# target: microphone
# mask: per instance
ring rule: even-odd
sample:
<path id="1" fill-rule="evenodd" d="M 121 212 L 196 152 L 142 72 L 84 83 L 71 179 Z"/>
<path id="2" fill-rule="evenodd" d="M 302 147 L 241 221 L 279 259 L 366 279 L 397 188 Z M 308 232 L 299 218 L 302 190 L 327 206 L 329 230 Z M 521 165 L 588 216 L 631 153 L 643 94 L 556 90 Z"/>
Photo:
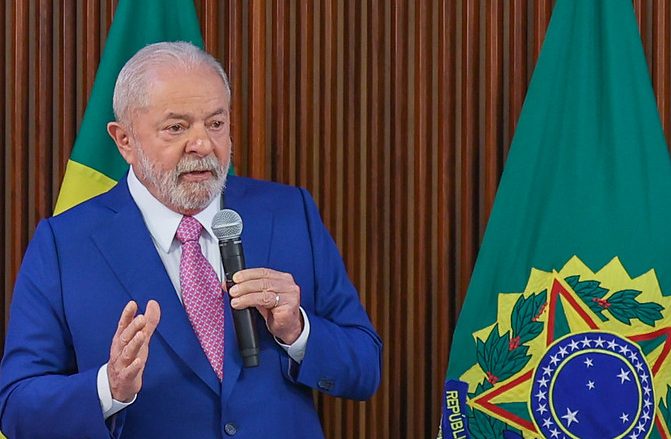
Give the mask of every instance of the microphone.
<path id="1" fill-rule="evenodd" d="M 241 216 L 232 209 L 222 209 L 215 215 L 212 224 L 212 229 L 219 242 L 219 247 L 224 269 L 227 288 L 229 290 L 234 284 L 233 275 L 246 267 L 241 239 L 243 226 Z M 256 367 L 259 363 L 259 347 L 258 338 L 252 315 L 252 309 L 232 309 L 234 322 L 239 348 L 245 367 Z"/>

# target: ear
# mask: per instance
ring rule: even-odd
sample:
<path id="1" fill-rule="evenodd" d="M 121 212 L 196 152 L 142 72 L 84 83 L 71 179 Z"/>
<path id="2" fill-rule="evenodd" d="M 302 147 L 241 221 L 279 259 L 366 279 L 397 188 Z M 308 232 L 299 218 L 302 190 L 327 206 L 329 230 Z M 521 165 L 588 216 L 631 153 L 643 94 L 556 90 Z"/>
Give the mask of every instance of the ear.
<path id="1" fill-rule="evenodd" d="M 129 130 L 119 123 L 115 121 L 108 123 L 107 128 L 108 133 L 114 141 L 120 153 L 128 164 L 134 164 L 134 149 L 131 144 L 130 139 L 130 134 Z"/>

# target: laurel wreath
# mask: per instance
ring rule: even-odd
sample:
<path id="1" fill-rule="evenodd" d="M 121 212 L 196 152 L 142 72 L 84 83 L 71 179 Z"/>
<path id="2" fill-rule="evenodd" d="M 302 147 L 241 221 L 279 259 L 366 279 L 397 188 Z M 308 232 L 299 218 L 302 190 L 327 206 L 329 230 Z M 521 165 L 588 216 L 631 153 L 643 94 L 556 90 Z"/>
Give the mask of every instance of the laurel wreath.
<path id="1" fill-rule="evenodd" d="M 496 383 L 508 379 L 522 370 L 531 359 L 528 343 L 541 334 L 544 324 L 538 321 L 547 304 L 547 289 L 537 293 L 532 293 L 526 297 L 520 295 L 513 308 L 511 315 L 511 330 L 501 334 L 498 323 L 493 327 L 484 341 L 480 337 L 476 339 L 477 363 L 487 376 L 476 387 L 475 391 L 468 394 L 471 399 L 494 387 Z M 662 319 L 663 306 L 653 302 L 641 302 L 636 299 L 642 291 L 626 289 L 612 293 L 595 280 L 580 280 L 579 274 L 564 279 L 588 307 L 604 322 L 609 320 L 609 316 L 629 326 L 632 320 L 637 320 L 653 328 L 657 321 Z M 469 430 L 473 438 L 484 439 L 503 437 L 505 430 L 522 438 L 521 432 L 499 420 L 468 406 Z M 667 387 L 666 403 L 661 401 L 659 407 L 667 426 L 671 430 L 671 387 Z"/>
<path id="2" fill-rule="evenodd" d="M 620 290 L 608 296 L 609 290 L 601 286 L 599 281 L 593 280 L 588 280 L 580 281 L 580 275 L 574 275 L 564 279 L 588 307 L 604 322 L 610 320 L 604 313 L 608 313 L 615 319 L 627 325 L 631 325 L 631 320 L 636 319 L 649 326 L 654 327 L 656 321 L 663 318 L 662 313 L 665 307 L 653 302 L 640 302 L 636 299 L 641 293 L 641 291 L 630 289 Z"/>
<path id="3" fill-rule="evenodd" d="M 671 430 L 671 386 L 667 386 L 666 400 L 664 403 L 664 400 L 660 401 L 659 406 L 660 412 L 667 428 L 667 429 Z"/>
<path id="4" fill-rule="evenodd" d="M 500 335 L 498 322 L 491 330 L 485 341 L 478 338 L 476 342 L 476 351 L 478 364 L 487 376 L 482 382 L 478 384 L 474 393 L 469 394 L 470 399 L 492 388 L 497 382 L 505 380 L 520 372 L 532 358 L 528 353 L 529 348 L 527 344 L 541 334 L 544 324 L 538 320 L 546 306 L 547 300 L 547 289 L 539 293 L 534 293 L 527 296 L 520 295 L 513 308 L 511 315 L 511 329 Z M 475 409 L 469 409 L 469 429 L 472 437 L 479 439 L 489 439 L 502 436 L 505 430 L 511 430 L 521 436 L 519 431 L 511 428 L 503 422 Z"/>

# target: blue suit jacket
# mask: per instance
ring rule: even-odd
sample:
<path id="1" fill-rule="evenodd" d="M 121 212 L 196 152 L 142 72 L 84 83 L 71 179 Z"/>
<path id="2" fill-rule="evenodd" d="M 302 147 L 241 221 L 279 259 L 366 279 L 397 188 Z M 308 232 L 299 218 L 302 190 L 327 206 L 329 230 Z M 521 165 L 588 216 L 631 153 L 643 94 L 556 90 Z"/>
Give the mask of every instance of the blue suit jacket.
<path id="1" fill-rule="evenodd" d="M 226 300 L 224 374 L 223 382 L 219 383 L 200 346 L 124 179 L 112 190 L 61 215 L 41 221 L 28 248 L 15 287 L 0 378 L 1 429 L 10 438 L 200 438 L 234 437 L 239 438 L 316 438 L 324 436 L 312 400 L 312 389 L 352 399 L 367 399 L 375 392 L 380 380 L 381 343 L 359 301 L 357 292 L 347 277 L 342 260 L 309 194 L 304 189 L 230 176 L 226 188 L 226 205 L 239 212 L 244 221 L 243 242 L 248 267 L 268 267 L 293 274 L 301 290 L 301 303 L 310 320 L 311 329 L 303 362 L 298 367 L 272 338 L 261 317 L 256 314 L 261 350 L 259 368 L 242 368 L 229 305 Z M 96 377 L 98 369 L 108 360 L 110 345 L 122 309 L 130 299 L 137 301 L 142 311 L 150 298 L 159 301 L 163 317 L 151 342 L 142 390 L 133 404 L 105 422 L 97 396 Z"/>

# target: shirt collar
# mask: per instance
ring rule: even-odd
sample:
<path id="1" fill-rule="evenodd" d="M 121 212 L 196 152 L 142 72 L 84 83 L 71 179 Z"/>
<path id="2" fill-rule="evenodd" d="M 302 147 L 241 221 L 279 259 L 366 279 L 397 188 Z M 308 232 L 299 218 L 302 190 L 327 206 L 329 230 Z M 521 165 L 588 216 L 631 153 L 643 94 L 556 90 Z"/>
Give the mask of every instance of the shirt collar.
<path id="1" fill-rule="evenodd" d="M 154 197 L 144 185 L 139 180 L 135 174 L 131 165 L 128 175 L 127 181 L 130 194 L 137 205 L 142 215 L 146 225 L 155 243 L 167 254 L 170 250 L 178 227 L 183 215 L 171 210 Z M 211 227 L 212 221 L 219 208 L 219 197 L 215 197 L 208 205 L 207 207 L 194 216 L 200 223 L 206 232 L 207 239 L 213 239 L 216 243 L 216 237 L 213 232 Z"/>

